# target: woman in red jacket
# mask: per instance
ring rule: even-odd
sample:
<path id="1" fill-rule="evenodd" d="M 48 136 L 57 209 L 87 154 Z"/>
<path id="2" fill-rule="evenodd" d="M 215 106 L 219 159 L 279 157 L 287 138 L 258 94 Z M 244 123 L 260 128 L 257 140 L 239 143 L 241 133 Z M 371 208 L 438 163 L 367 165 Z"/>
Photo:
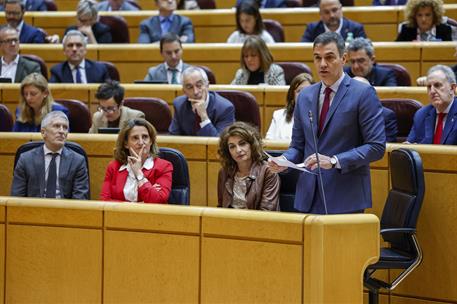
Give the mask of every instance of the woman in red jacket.
<path id="1" fill-rule="evenodd" d="M 158 148 L 156 142 L 157 133 L 154 127 L 150 123 L 143 119 L 132 119 L 125 125 L 119 133 L 114 154 L 115 159 L 109 163 L 104 180 L 100 197 L 105 201 L 119 201 L 153 203 L 167 203 L 171 189 L 173 168 L 171 163 L 158 157 Z"/>

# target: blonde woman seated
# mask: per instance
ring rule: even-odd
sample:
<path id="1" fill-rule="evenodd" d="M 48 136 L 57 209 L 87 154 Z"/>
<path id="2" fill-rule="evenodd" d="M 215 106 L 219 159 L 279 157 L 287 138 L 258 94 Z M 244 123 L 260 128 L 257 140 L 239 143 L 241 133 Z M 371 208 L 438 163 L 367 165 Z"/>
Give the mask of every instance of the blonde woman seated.
<path id="1" fill-rule="evenodd" d="M 48 82 L 42 74 L 38 73 L 32 73 L 25 77 L 21 83 L 20 88 L 20 99 L 19 104 L 16 110 L 16 120 L 13 127 L 13 132 L 39 132 L 41 129 L 41 122 L 43 117 L 50 112 L 55 111 L 63 111 L 68 118 L 69 112 L 67 108 L 59 104 L 54 102 L 50 91 L 48 87 Z"/>
<path id="2" fill-rule="evenodd" d="M 272 120 L 269 128 L 266 135 L 266 139 L 279 140 L 291 140 L 292 130 L 294 120 L 293 118 L 294 110 L 296 102 L 298 95 L 303 88 L 309 86 L 313 83 L 313 79 L 311 75 L 307 73 L 303 73 L 296 76 L 291 82 L 287 95 L 287 100 L 286 107 L 282 109 L 274 111 Z"/>
<path id="3" fill-rule="evenodd" d="M 222 166 L 219 172 L 218 179 L 218 207 L 245 209 L 267 210 L 278 211 L 280 183 L 279 176 L 271 171 L 266 161 L 263 160 L 264 156 L 262 145 L 262 141 L 257 129 L 246 123 L 242 122 L 236 122 L 228 127 L 221 133 L 218 152 Z"/>
<path id="4" fill-rule="evenodd" d="M 273 63 L 274 59 L 267 46 L 263 40 L 257 36 L 250 36 L 245 41 L 241 50 L 240 62 L 241 68 L 237 70 L 235 77 L 231 84 L 234 85 L 256 85 L 260 84 L 275 85 L 286 85 L 283 68 Z"/>
<path id="5" fill-rule="evenodd" d="M 143 119 L 133 119 L 128 121 L 119 133 L 114 154 L 114 160 L 110 162 L 107 169 L 100 196 L 101 200 L 108 201 L 119 201 L 153 203 L 167 203 L 171 189 L 173 168 L 171 163 L 158 157 L 158 148 L 156 142 L 157 133 L 154 127 L 147 121 Z"/>

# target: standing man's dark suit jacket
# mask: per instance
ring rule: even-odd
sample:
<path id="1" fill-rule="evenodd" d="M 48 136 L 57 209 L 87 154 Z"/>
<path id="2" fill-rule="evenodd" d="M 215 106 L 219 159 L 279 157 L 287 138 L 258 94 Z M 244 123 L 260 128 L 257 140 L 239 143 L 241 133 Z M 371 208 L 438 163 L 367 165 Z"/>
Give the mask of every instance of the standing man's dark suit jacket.
<path id="1" fill-rule="evenodd" d="M 33 61 L 27 59 L 19 55 L 18 54 L 19 58 L 16 73 L 15 78 L 12 82 L 18 83 L 22 82 L 23 79 L 28 75 L 35 72 L 37 73 L 41 73 L 40 65 L 37 63 Z M 0 74 L 2 67 L 0 63 L 0 65 Z"/>
<path id="2" fill-rule="evenodd" d="M 235 113 L 233 104 L 228 100 L 221 96 L 213 92 L 208 92 L 209 96 L 209 100 L 207 108 L 207 113 L 211 123 L 206 125 L 195 134 L 194 131 L 195 119 L 195 115 L 192 109 L 191 104 L 186 95 L 177 97 L 173 102 L 174 108 L 174 115 L 168 131 L 173 135 L 183 135 L 206 136 L 219 136 L 220 132 L 226 127 L 232 124 L 235 120 L 234 112 Z"/>
<path id="3" fill-rule="evenodd" d="M 393 70 L 388 68 L 380 67 L 375 64 L 372 69 L 369 75 L 366 77 L 372 86 L 397 86 L 397 82 L 395 74 Z M 352 79 L 355 76 L 352 72 L 350 67 L 345 67 L 344 70 Z"/>
<path id="4" fill-rule="evenodd" d="M 85 68 L 87 83 L 101 83 L 105 82 L 110 79 L 106 66 L 102 63 L 85 59 Z M 67 61 L 56 65 L 51 68 L 51 76 L 49 82 L 52 83 L 74 83 L 72 72 L 70 66 Z"/>
<path id="5" fill-rule="evenodd" d="M 45 33 L 36 28 L 27 24 L 24 21 L 19 37 L 20 43 L 45 43 Z"/>
<path id="6" fill-rule="evenodd" d="M 45 166 L 43 145 L 31 150 L 23 153 L 19 159 L 14 172 L 11 191 L 11 196 L 32 197 L 44 197 L 45 193 Z M 84 157 L 68 148 L 64 147 L 62 151 L 58 176 L 59 180 L 60 190 L 62 198 L 73 199 L 89 199 L 89 186 L 87 169 Z"/>
<path id="7" fill-rule="evenodd" d="M 401 27 L 400 33 L 398 35 L 396 39 L 396 41 L 413 41 L 417 39 L 417 28 L 415 27 L 409 27 L 405 24 L 404 23 Z M 452 28 L 446 24 L 440 23 L 442 24 L 437 25 L 436 28 L 436 37 L 437 39 L 441 39 L 441 41 L 452 41 Z"/>
<path id="8" fill-rule="evenodd" d="M 427 105 L 416 112 L 414 116 L 413 126 L 408 136 L 407 141 L 411 143 L 426 144 L 432 144 L 435 131 L 436 121 L 437 117 L 435 108 L 431 105 Z M 440 143 L 447 145 L 457 145 L 457 98 L 454 98 L 453 103 L 447 115 Z"/>
<path id="9" fill-rule="evenodd" d="M 353 38 L 361 37 L 365 38 L 367 37 L 364 28 L 362 24 L 355 22 L 345 18 L 343 18 L 343 24 L 340 33 L 344 40 L 346 40 L 348 32 L 353 32 Z M 317 22 L 309 23 L 301 39 L 301 42 L 313 42 L 316 37 L 321 34 L 325 32 L 324 23 L 321 21 Z"/>
<path id="10" fill-rule="evenodd" d="M 140 34 L 138 40 L 139 43 L 147 43 L 158 42 L 161 38 L 163 34 L 161 29 L 159 16 L 154 16 L 142 21 L 140 24 Z M 184 35 L 188 37 L 186 43 L 191 43 L 195 42 L 194 32 L 192 23 L 190 19 L 186 17 L 174 14 L 173 15 L 173 20 L 168 31 L 174 33 L 180 37 Z"/>

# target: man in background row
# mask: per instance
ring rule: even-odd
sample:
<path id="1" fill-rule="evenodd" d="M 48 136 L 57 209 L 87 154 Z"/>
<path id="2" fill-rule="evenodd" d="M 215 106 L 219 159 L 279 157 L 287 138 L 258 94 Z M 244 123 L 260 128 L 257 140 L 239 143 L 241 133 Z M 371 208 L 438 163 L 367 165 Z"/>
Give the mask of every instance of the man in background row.
<path id="1" fill-rule="evenodd" d="M 125 0 L 106 0 L 99 2 L 97 5 L 97 10 L 100 11 L 137 11 L 140 9 L 139 8 Z"/>
<path id="2" fill-rule="evenodd" d="M 29 25 L 24 22 L 23 17 L 25 12 L 25 8 L 24 3 L 20 0 L 5 0 L 4 9 L 5 7 L 5 18 L 8 25 L 13 28 L 17 30 L 19 34 L 19 38 L 21 43 L 44 43 L 46 38 L 44 32 L 39 30 L 39 29 Z"/>

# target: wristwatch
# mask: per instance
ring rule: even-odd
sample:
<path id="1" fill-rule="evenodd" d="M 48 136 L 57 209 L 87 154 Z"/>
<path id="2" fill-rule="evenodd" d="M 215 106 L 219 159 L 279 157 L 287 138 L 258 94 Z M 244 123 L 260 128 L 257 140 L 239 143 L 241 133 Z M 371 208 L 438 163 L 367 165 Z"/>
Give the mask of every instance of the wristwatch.
<path id="1" fill-rule="evenodd" d="M 138 182 L 142 181 L 145 177 L 143 174 L 139 174 L 141 175 L 136 176 L 136 178 Z"/>
<path id="2" fill-rule="evenodd" d="M 337 158 L 334 156 L 333 155 L 330 159 L 330 162 L 332 166 L 332 168 L 335 168 L 337 164 Z"/>

